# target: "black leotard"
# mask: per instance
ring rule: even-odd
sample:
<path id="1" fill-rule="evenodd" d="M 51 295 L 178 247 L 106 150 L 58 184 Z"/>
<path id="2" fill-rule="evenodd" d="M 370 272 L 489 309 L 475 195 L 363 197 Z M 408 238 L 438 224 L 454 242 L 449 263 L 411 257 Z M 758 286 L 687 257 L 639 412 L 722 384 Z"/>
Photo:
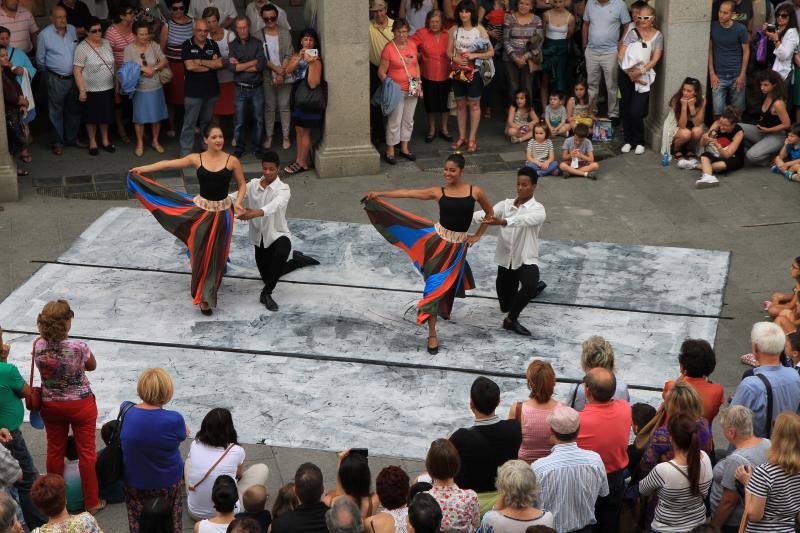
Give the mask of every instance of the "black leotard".
<path id="1" fill-rule="evenodd" d="M 458 232 L 467 232 L 471 224 L 475 205 L 475 200 L 472 195 L 472 186 L 470 186 L 469 196 L 465 197 L 447 197 L 442 186 L 442 195 L 439 200 L 440 216 L 440 224 L 446 229 Z"/>
<path id="2" fill-rule="evenodd" d="M 233 171 L 227 168 L 228 161 L 230 157 L 230 154 L 226 160 L 225 165 L 222 169 L 212 172 L 204 167 L 202 161 L 202 154 L 200 154 L 200 165 L 197 170 L 197 176 L 199 184 L 200 196 L 210 201 L 219 201 L 223 200 L 227 197 L 231 180 L 233 176 Z"/>

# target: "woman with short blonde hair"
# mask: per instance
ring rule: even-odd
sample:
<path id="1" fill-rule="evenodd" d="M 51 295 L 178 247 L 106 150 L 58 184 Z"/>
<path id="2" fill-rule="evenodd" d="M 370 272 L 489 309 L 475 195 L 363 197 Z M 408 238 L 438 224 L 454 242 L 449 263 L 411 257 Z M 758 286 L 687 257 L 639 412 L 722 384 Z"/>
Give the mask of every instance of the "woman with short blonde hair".
<path id="1" fill-rule="evenodd" d="M 581 366 L 585 373 L 594 368 L 604 368 L 615 374 L 616 382 L 616 389 L 613 398 L 631 402 L 627 384 L 616 374 L 615 357 L 612 344 L 603 337 L 595 334 L 583 341 L 581 345 Z M 585 386 L 582 382 L 575 384 L 569 396 L 570 400 L 569 406 L 581 412 L 587 404 Z"/>
<path id="2" fill-rule="evenodd" d="M 123 419 L 120 437 L 123 452 L 125 495 L 130 533 L 140 533 L 140 520 L 146 502 L 154 498 L 163 499 L 171 512 L 173 527 L 176 532 L 182 529 L 183 460 L 179 448 L 180 443 L 187 438 L 188 429 L 181 414 L 176 411 L 167 410 L 162 407 L 172 399 L 174 388 L 170 375 L 162 368 L 148 368 L 143 371 L 138 380 L 137 393 L 143 402 L 134 405 L 131 401 L 123 402 L 120 408 Z"/>
<path id="3" fill-rule="evenodd" d="M 753 469 L 741 465 L 736 472 L 736 477 L 745 487 L 745 510 L 748 522 L 745 532 L 764 531 L 794 533 L 795 516 L 800 512 L 800 500 L 797 496 L 800 492 L 800 435 L 800 416 L 790 412 L 783 412 L 777 417 L 771 437 L 771 446 L 767 454 L 767 462 Z"/>
<path id="4" fill-rule="evenodd" d="M 480 531 L 521 531 L 530 526 L 542 526 L 553 527 L 553 514 L 539 509 L 534 506 L 538 497 L 539 487 L 536 475 L 527 463 L 521 460 L 510 460 L 499 467 L 496 482 L 499 498 L 493 509 L 486 513 L 483 518 Z"/>

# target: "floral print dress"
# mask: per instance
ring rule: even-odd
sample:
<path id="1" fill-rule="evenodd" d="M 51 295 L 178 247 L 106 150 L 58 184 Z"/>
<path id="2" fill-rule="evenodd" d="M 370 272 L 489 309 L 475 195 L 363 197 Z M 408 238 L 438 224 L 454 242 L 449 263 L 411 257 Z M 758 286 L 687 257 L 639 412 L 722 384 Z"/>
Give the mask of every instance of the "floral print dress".
<path id="1" fill-rule="evenodd" d="M 446 486 L 434 486 L 428 493 L 432 495 L 440 505 L 443 516 L 441 527 L 442 531 L 452 531 L 462 533 L 471 533 L 477 530 L 480 524 L 480 509 L 477 493 L 472 490 L 463 490 L 454 484 Z"/>

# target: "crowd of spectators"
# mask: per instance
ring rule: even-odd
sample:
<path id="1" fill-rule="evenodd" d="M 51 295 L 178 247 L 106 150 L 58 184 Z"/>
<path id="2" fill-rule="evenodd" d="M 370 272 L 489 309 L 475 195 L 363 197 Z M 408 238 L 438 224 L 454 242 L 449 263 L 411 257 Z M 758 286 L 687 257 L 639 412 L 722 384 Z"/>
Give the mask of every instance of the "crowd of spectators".
<path id="1" fill-rule="evenodd" d="M 561 401 L 553 396 L 557 377 L 550 363 L 535 358 L 526 369 L 529 398 L 512 403 L 505 419 L 496 414 L 501 402 L 501 388 L 488 377 L 476 377 L 468 393 L 474 423 L 432 441 L 425 459 L 425 472 L 412 480 L 401 466 L 387 466 L 373 478 L 366 448 L 341 451 L 332 490 L 325 492 L 321 468 L 309 462 L 300 465 L 291 483 L 268 495 L 269 468 L 261 463 L 247 465 L 230 410 L 215 407 L 206 414 L 184 460 L 179 445 L 192 435 L 181 413 L 167 408 L 175 392 L 170 374 L 162 368 L 145 368 L 137 382 L 138 402 L 124 401 L 116 418 L 104 425 L 102 457 L 118 444 L 124 471 L 120 480 L 105 480 L 96 469 L 95 432 L 97 409 L 87 374 L 99 365 L 88 344 L 68 337 L 74 313 L 65 300 L 46 303 L 38 318 L 40 336 L 33 342 L 32 365 L 41 377 L 41 411 L 47 443 L 46 475 L 39 476 L 19 428 L 23 418 L 22 399 L 32 391 L 15 366 L 7 363 L 9 347 L 3 344 L 0 372 L 0 533 L 23 531 L 100 532 L 94 515 L 110 503 L 125 502 L 131 533 L 182 530 L 184 499 L 197 533 L 229 531 L 316 532 L 419 532 L 636 531 L 677 532 L 706 526 L 727 531 L 794 531 L 794 520 L 800 509 L 800 376 L 793 360 L 791 342 L 777 323 L 759 322 L 752 327 L 751 345 L 758 366 L 746 372 L 731 399 L 725 401 L 722 387 L 709 379 L 716 366 L 716 355 L 706 340 L 686 339 L 678 354 L 678 377 L 664 384 L 662 405 L 657 409 L 642 403 L 631 405 L 629 388 L 617 375 L 612 344 L 596 335 L 582 343 L 583 378 Z M 711 428 L 716 419 L 726 442 L 715 445 Z"/>

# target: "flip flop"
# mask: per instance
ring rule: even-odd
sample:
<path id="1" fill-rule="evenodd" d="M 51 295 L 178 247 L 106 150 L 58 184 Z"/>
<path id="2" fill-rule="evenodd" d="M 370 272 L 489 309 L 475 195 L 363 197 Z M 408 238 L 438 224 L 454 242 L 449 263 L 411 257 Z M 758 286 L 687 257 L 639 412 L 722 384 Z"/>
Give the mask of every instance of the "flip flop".
<path id="1" fill-rule="evenodd" d="M 298 174 L 306 171 L 310 169 L 301 166 L 296 162 L 284 168 L 284 172 L 289 175 Z"/>

